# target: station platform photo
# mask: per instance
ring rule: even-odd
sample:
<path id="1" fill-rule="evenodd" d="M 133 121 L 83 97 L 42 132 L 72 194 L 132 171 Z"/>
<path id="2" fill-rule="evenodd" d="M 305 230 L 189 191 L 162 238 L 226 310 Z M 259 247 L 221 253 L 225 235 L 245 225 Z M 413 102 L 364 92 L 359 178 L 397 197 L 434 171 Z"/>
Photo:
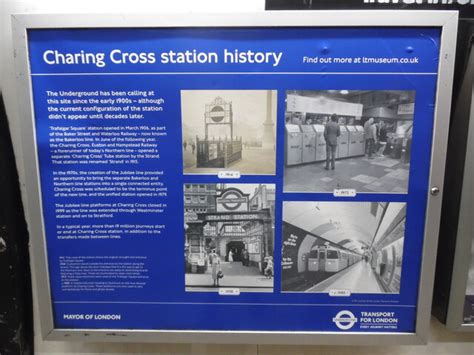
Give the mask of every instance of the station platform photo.
<path id="1" fill-rule="evenodd" d="M 373 91 L 328 90 L 324 91 L 286 91 L 284 190 L 288 192 L 331 192 L 335 189 L 351 188 L 359 192 L 406 193 L 408 187 L 415 95 L 415 91 L 395 91 L 381 90 Z"/>
<path id="2" fill-rule="evenodd" d="M 283 209 L 282 266 L 282 292 L 329 293 L 333 292 L 362 293 L 399 293 L 403 256 L 406 208 L 406 203 L 368 202 L 284 202 Z"/>

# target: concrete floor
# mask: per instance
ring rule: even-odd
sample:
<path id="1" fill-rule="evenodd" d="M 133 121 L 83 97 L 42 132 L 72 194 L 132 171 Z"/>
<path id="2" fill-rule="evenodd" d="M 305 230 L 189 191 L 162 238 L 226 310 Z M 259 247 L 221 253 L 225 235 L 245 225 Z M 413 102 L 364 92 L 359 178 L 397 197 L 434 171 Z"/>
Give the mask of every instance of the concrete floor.
<path id="1" fill-rule="evenodd" d="M 273 278 L 267 278 L 260 273 L 259 269 L 255 266 L 243 266 L 241 262 L 221 262 L 221 268 L 225 276 L 219 281 L 220 287 L 239 288 L 241 292 L 273 292 Z M 218 287 L 213 287 L 213 282 L 211 270 L 210 266 L 205 274 L 197 274 L 187 273 L 185 276 L 186 291 L 197 292 L 218 292 Z"/>
<path id="2" fill-rule="evenodd" d="M 335 189 L 343 189 L 347 188 L 354 189 L 358 192 L 404 193 L 406 193 L 408 188 L 409 164 L 385 156 L 372 159 L 363 156 L 338 160 L 336 162 L 335 170 L 325 170 L 325 162 L 320 162 L 288 167 L 285 167 L 284 174 L 284 192 L 331 192 Z"/>
<path id="3" fill-rule="evenodd" d="M 375 274 L 369 263 L 362 260 L 358 262 L 346 269 L 334 275 L 330 278 L 323 282 L 310 288 L 305 292 L 322 293 L 329 293 L 330 290 L 349 290 L 353 293 L 384 293 L 384 291 L 379 284 Z"/>
<path id="4" fill-rule="evenodd" d="M 275 173 L 276 157 L 274 149 L 252 148 L 243 148 L 242 155 L 242 159 L 236 162 L 227 168 L 196 168 L 196 153 L 193 155 L 191 148 L 188 146 L 183 155 L 184 161 L 184 174 L 216 174 L 220 171 L 238 171 L 242 174 L 249 175 L 274 175 Z"/>

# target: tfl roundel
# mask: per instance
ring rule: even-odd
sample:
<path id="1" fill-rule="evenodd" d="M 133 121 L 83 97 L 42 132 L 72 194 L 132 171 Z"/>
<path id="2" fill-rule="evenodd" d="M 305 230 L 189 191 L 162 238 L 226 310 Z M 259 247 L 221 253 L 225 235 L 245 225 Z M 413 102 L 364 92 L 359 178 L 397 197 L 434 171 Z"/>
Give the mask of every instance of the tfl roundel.
<path id="1" fill-rule="evenodd" d="M 213 122 L 219 123 L 220 122 L 225 118 L 225 111 L 223 107 L 221 106 L 215 106 L 211 109 L 210 113 L 210 116 Z"/>
<path id="2" fill-rule="evenodd" d="M 222 196 L 217 199 L 217 203 L 221 205 L 225 211 L 233 211 L 242 210 L 243 204 L 248 204 L 248 199 L 241 193 L 237 190 L 229 190 L 220 195 Z"/>

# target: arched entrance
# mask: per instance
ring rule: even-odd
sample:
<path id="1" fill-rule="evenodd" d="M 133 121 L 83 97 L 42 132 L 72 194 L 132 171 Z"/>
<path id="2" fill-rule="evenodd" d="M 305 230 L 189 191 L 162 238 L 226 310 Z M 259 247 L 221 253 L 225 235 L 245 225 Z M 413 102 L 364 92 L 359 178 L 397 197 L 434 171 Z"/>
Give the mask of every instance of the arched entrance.
<path id="1" fill-rule="evenodd" d="M 269 210 L 262 210 L 250 212 L 246 211 L 238 212 L 219 212 L 199 214 L 199 217 L 202 223 L 220 223 L 221 227 L 215 241 L 218 250 L 218 254 L 223 261 L 228 261 L 228 254 L 232 248 L 234 255 L 233 260 L 242 262 L 243 256 L 243 250 L 247 249 L 247 266 L 255 267 L 263 273 L 266 261 L 265 257 L 273 257 L 274 246 L 272 222 Z"/>
<path id="2" fill-rule="evenodd" d="M 245 244 L 241 241 L 229 241 L 226 245 L 226 261 L 229 261 L 228 258 L 229 253 L 232 249 L 233 257 L 233 261 L 242 261 L 242 252 L 245 248 Z"/>

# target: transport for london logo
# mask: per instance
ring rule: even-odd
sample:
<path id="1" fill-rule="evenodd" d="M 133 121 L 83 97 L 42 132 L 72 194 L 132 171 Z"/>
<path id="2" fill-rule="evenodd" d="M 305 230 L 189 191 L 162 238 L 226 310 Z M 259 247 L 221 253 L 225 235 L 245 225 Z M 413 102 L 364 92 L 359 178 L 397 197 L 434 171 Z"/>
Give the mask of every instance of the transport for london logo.
<path id="1" fill-rule="evenodd" d="M 352 312 L 351 312 L 347 310 L 343 310 L 338 313 L 337 314 L 332 320 L 339 329 L 343 330 L 347 330 L 351 329 L 358 320 L 357 319 Z"/>

